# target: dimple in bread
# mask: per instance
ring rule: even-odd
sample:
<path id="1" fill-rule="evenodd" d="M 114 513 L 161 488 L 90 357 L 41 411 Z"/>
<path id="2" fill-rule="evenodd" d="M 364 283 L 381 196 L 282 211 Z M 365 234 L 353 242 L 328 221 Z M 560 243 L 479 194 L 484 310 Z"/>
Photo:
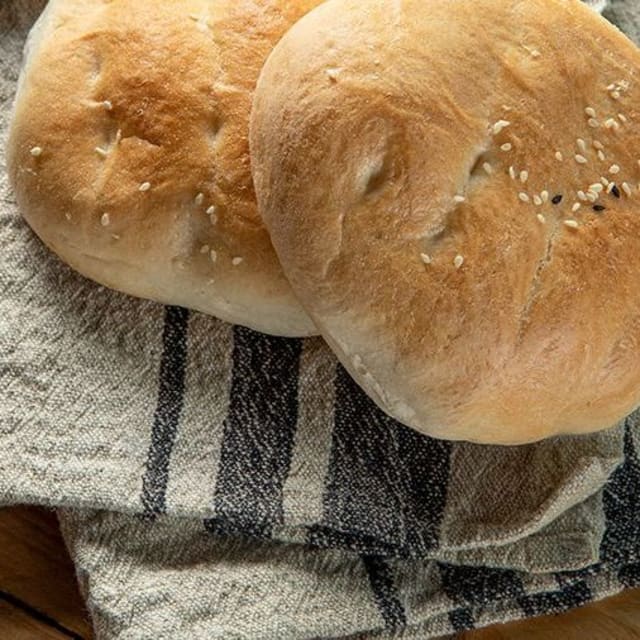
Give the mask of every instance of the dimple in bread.
<path id="1" fill-rule="evenodd" d="M 200 0 L 52 0 L 30 36 L 8 144 L 8 167 L 22 213 L 41 239 L 73 268 L 104 285 L 138 296 L 196 309 L 266 332 L 284 335 L 309 335 L 317 332 L 286 282 L 257 209 L 248 156 L 248 127 L 252 93 L 264 59 L 287 28 L 321 0 L 218 0 L 204 2 Z"/>
<path id="2" fill-rule="evenodd" d="M 368 394 L 391 416 L 433 437 L 515 445 L 565 433 L 584 433 L 612 426 L 640 403 L 640 121 L 639 50 L 616 29 L 577 0 L 370 0 L 329 0 L 297 23 L 273 50 L 260 77 L 252 111 L 251 142 L 254 181 L 260 207 L 281 263 L 297 295 L 343 363 Z"/>

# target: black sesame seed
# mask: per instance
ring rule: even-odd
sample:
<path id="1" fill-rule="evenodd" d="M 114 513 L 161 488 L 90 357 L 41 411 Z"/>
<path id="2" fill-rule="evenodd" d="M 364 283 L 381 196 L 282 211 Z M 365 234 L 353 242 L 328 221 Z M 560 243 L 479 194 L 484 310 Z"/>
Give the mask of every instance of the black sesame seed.
<path id="1" fill-rule="evenodd" d="M 607 208 L 602 205 L 594 205 L 593 208 L 593 210 L 597 212 L 601 212 L 605 210 Z"/>
<path id="2" fill-rule="evenodd" d="M 611 190 L 611 192 L 616 198 L 620 198 L 621 196 L 620 192 L 617 186 L 616 187 L 615 183 Z"/>
<path id="3" fill-rule="evenodd" d="M 555 205 L 560 204 L 563 198 L 564 197 L 560 194 L 557 195 L 552 198 L 552 203 Z"/>

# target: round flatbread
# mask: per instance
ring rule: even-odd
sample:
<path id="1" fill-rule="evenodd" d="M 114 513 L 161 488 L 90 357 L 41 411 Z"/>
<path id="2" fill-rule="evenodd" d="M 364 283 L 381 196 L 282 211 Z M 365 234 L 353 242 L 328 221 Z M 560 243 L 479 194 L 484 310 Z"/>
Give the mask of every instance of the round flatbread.
<path id="1" fill-rule="evenodd" d="M 433 436 L 489 443 L 524 443 L 561 433 L 584 433 L 611 426 L 640 403 L 640 120 L 639 51 L 617 29 L 577 0 L 370 0 L 330 0 L 297 23 L 276 47 L 261 74 L 252 111 L 251 138 L 253 170 L 259 204 L 284 270 L 300 299 L 348 371 L 385 411 L 404 423 Z"/>
<path id="2" fill-rule="evenodd" d="M 265 58 L 288 27 L 321 0 L 215 0 L 105 2 L 101 0 L 52 0 L 30 37 L 8 145 L 8 167 L 22 213 L 41 239 L 75 270 L 105 285 L 138 296 L 196 309 L 269 333 L 284 335 L 309 335 L 316 329 L 296 299 L 283 274 L 258 211 L 250 171 L 248 128 L 253 90 Z"/>

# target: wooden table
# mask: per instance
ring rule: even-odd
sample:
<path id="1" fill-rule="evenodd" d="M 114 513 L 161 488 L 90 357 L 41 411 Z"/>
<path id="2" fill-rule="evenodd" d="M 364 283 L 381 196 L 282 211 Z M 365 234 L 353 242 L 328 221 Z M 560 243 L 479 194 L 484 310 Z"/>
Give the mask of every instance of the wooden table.
<path id="1" fill-rule="evenodd" d="M 76 586 L 73 567 L 62 542 L 55 517 L 52 513 L 40 509 L 20 507 L 0 510 L 0 640 L 91 640 L 92 632 L 83 603 Z M 492 627 L 481 631 L 461 634 L 457 640 L 640 640 L 640 589 L 629 591 L 617 597 L 576 610 L 563 615 Z"/>
<path id="2" fill-rule="evenodd" d="M 39 509 L 21 507 L 0 510 L 0 639 L 5 640 L 82 640 L 92 638 L 91 627 L 75 582 L 74 570 L 59 532 L 56 518 L 54 513 Z"/>

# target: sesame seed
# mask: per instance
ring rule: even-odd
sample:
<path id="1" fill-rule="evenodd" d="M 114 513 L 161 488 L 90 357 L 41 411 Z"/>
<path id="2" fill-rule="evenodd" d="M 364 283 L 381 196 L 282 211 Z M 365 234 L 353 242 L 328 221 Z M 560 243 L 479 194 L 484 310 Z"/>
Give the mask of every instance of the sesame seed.
<path id="1" fill-rule="evenodd" d="M 606 210 L 606 209 L 607 208 L 602 205 L 595 205 L 592 207 L 594 211 L 599 212 Z"/>
<path id="2" fill-rule="evenodd" d="M 623 182 L 621 186 L 623 190 L 627 196 L 631 197 L 632 193 L 632 190 L 630 186 L 627 182 Z"/>
<path id="3" fill-rule="evenodd" d="M 511 150 L 512 150 L 512 144 L 510 143 L 506 143 L 500 146 L 501 150 L 507 152 Z"/>
<path id="4" fill-rule="evenodd" d="M 209 253 L 210 249 L 210 246 L 206 244 L 201 247 L 200 252 L 201 254 L 205 254 Z"/>
<path id="5" fill-rule="evenodd" d="M 150 190 L 151 188 L 151 184 L 148 182 L 144 182 L 140 184 L 139 189 L 140 192 L 146 192 Z"/>
<path id="6" fill-rule="evenodd" d="M 580 200 L 585 201 L 587 200 L 587 197 L 584 191 L 580 190 L 578 192 L 577 190 L 577 195 Z"/>
<path id="7" fill-rule="evenodd" d="M 234 257 L 232 260 L 232 264 L 233 266 L 237 266 L 241 264 L 243 262 L 243 258 L 241 257 Z"/>
<path id="8" fill-rule="evenodd" d="M 609 118 L 604 123 L 606 128 L 609 129 L 615 128 L 619 128 L 619 124 L 613 118 Z"/>
<path id="9" fill-rule="evenodd" d="M 66 211 L 65 216 L 66 220 L 69 221 L 72 219 L 71 213 L 67 212 Z"/>
<path id="10" fill-rule="evenodd" d="M 606 193 L 609 194 L 613 193 L 614 196 L 618 198 L 620 197 L 620 193 L 619 190 L 615 184 L 615 183 L 612 182 L 607 186 Z"/>
<path id="11" fill-rule="evenodd" d="M 538 206 L 542 205 L 542 199 L 537 194 L 533 196 L 533 201 L 536 206 Z"/>
<path id="12" fill-rule="evenodd" d="M 456 269 L 460 269 L 462 266 L 464 262 L 464 257 L 461 255 L 457 255 L 454 259 L 454 265 Z"/>
<path id="13" fill-rule="evenodd" d="M 602 176 L 600 178 L 601 183 L 606 187 L 610 184 L 609 180 L 606 177 Z"/>
<path id="14" fill-rule="evenodd" d="M 110 217 L 108 213 L 103 213 L 103 215 L 101 217 L 101 225 L 105 227 L 109 225 L 110 223 Z"/>
<path id="15" fill-rule="evenodd" d="M 119 145 L 122 138 L 122 133 L 121 129 L 118 129 L 116 133 L 115 142 L 116 145 Z"/>
<path id="16" fill-rule="evenodd" d="M 103 148 L 99 147 L 97 147 L 96 146 L 95 151 L 100 157 L 105 158 L 108 156 L 108 151 Z"/>
<path id="17" fill-rule="evenodd" d="M 572 212 L 575 212 L 579 210 L 581 206 L 581 204 L 577 202 L 572 206 Z"/>
<path id="18" fill-rule="evenodd" d="M 619 173 L 620 172 L 620 168 L 619 165 L 615 164 L 609 167 L 609 173 L 614 174 L 614 175 Z"/>
<path id="19" fill-rule="evenodd" d="M 599 121 L 594 118 L 590 118 L 588 121 L 588 125 L 592 128 L 598 128 L 600 125 Z"/>
<path id="20" fill-rule="evenodd" d="M 543 190 L 540 195 L 543 202 L 543 203 L 547 203 L 549 199 L 549 193 L 547 190 Z"/>
<path id="21" fill-rule="evenodd" d="M 598 193 L 602 192 L 604 188 L 602 184 L 600 183 L 595 183 L 589 186 L 589 190 Z"/>
<path id="22" fill-rule="evenodd" d="M 556 151 L 555 156 L 555 157 L 558 161 L 562 162 L 564 158 L 563 159 L 563 155 L 560 151 Z"/>
<path id="23" fill-rule="evenodd" d="M 421 253 L 420 255 L 422 262 L 426 265 L 431 264 L 432 260 L 430 256 L 429 255 L 425 253 Z"/>
<path id="24" fill-rule="evenodd" d="M 596 116 L 596 112 L 594 108 L 592 107 L 586 107 L 585 110 L 586 115 L 592 118 L 595 118 Z"/>
<path id="25" fill-rule="evenodd" d="M 111 234 L 111 238 L 116 241 L 120 240 L 121 238 L 121 236 L 117 234 Z"/>
<path id="26" fill-rule="evenodd" d="M 195 22 L 197 29 L 204 32 L 208 29 L 208 25 L 204 16 L 199 16 L 195 14 L 189 14 L 189 18 Z"/>
<path id="27" fill-rule="evenodd" d="M 576 162 L 580 164 L 585 164 L 588 162 L 586 158 L 583 155 L 577 154 L 576 153 L 575 158 Z"/>
<path id="28" fill-rule="evenodd" d="M 509 121 L 503 120 L 499 120 L 493 125 L 492 130 L 495 135 L 499 134 L 503 129 L 507 127 L 511 124 Z"/>
<path id="29" fill-rule="evenodd" d="M 598 159 L 602 161 L 603 161 L 607 158 L 602 150 L 598 150 L 597 153 Z"/>
<path id="30" fill-rule="evenodd" d="M 509 174 L 511 178 L 515 180 L 516 178 L 516 172 L 513 166 L 510 166 L 509 169 Z M 640 159 L 638 162 L 640 166 Z"/>
<path id="31" fill-rule="evenodd" d="M 212 249 L 210 252 L 210 259 L 214 264 L 217 260 L 217 253 L 216 251 Z"/>
<path id="32" fill-rule="evenodd" d="M 576 229 L 579 227 L 579 223 L 575 220 L 567 219 L 568 220 L 564 220 L 564 225 L 569 228 Z"/>
<path id="33" fill-rule="evenodd" d="M 582 153 L 586 153 L 587 149 L 587 148 L 586 144 L 584 140 L 580 138 L 578 138 L 576 142 L 578 147 Z"/>
<path id="34" fill-rule="evenodd" d="M 456 195 L 453 199 L 455 203 L 461 203 L 465 202 L 466 198 L 465 197 L 460 195 Z"/>
<path id="35" fill-rule="evenodd" d="M 211 206 L 206 210 L 206 214 L 210 216 L 214 214 L 216 210 L 215 206 Z"/>
<path id="36" fill-rule="evenodd" d="M 486 162 L 482 164 L 484 171 L 489 175 L 493 174 L 493 169 L 490 163 L 488 162 Z"/>
<path id="37" fill-rule="evenodd" d="M 626 124 L 628 121 L 627 117 L 623 114 L 618 114 L 618 119 L 624 124 Z"/>
<path id="38" fill-rule="evenodd" d="M 600 141 L 596 140 L 594 140 L 593 143 L 593 147 L 598 150 L 604 150 L 604 146 Z"/>
<path id="39" fill-rule="evenodd" d="M 614 83 L 611 84 L 607 86 L 607 91 L 612 91 L 616 88 L 616 84 Z"/>
<path id="40" fill-rule="evenodd" d="M 530 201 L 529 197 L 526 193 L 522 192 L 521 191 L 518 195 L 519 199 L 523 202 L 527 203 Z"/>
<path id="41" fill-rule="evenodd" d="M 546 219 L 544 215 L 539 213 L 538 215 L 537 213 L 537 218 L 540 223 L 544 224 L 546 221 Z"/>
<path id="42" fill-rule="evenodd" d="M 203 204 L 204 200 L 204 194 L 202 193 L 198 193 L 195 198 L 195 203 L 197 206 L 201 206 Z"/>
<path id="43" fill-rule="evenodd" d="M 552 204 L 557 205 L 561 203 L 563 198 L 564 197 L 560 194 L 554 196 L 552 200 L 551 199 Z"/>
<path id="44" fill-rule="evenodd" d="M 524 170 L 522 171 L 521 171 L 519 176 L 522 183 L 526 183 L 528 179 L 529 175 L 528 171 Z"/>
<path id="45" fill-rule="evenodd" d="M 37 146 L 32 148 L 31 148 L 30 152 L 31 156 L 36 157 L 40 157 L 43 151 L 42 147 Z"/>
<path id="46" fill-rule="evenodd" d="M 598 199 L 598 194 L 592 191 L 588 191 L 586 195 L 588 200 L 593 203 Z"/>
<path id="47" fill-rule="evenodd" d="M 112 102 L 108 100 L 106 100 L 102 102 L 103 106 L 107 111 L 111 111 L 113 108 Z"/>
<path id="48" fill-rule="evenodd" d="M 611 97 L 615 100 L 616 100 L 620 99 L 621 95 L 619 91 L 614 91 L 611 93 Z"/>

